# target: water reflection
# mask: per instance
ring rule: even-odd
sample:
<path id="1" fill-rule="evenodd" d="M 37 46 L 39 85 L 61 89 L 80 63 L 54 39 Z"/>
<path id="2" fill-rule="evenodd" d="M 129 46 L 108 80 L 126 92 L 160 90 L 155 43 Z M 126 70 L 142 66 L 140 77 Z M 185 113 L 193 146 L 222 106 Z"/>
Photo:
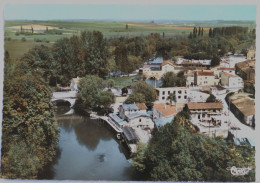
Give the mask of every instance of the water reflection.
<path id="1" fill-rule="evenodd" d="M 59 124 L 60 136 L 58 145 L 61 150 L 61 155 L 59 160 L 54 166 L 55 174 L 53 179 L 64 180 L 131 180 L 131 171 L 129 172 L 131 165 L 127 160 L 124 154 L 128 154 L 126 148 L 115 140 L 115 135 L 102 124 L 95 120 L 76 115 L 71 116 L 58 116 L 57 120 Z"/>

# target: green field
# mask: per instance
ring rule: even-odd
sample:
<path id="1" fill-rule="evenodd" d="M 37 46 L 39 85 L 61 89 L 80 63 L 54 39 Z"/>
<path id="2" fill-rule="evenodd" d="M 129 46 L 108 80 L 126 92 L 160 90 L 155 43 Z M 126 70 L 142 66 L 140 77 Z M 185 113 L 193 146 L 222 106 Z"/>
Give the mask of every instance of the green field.
<path id="1" fill-rule="evenodd" d="M 20 40 L 9 40 L 11 41 L 6 40 L 4 45 L 6 50 L 8 51 L 11 59 L 17 59 L 21 58 L 24 54 L 25 53 L 29 51 L 29 50 L 35 46 L 40 45 L 50 46 L 53 44 L 51 43 L 45 43 L 30 41 L 26 41 L 24 42 Z"/>
<path id="2" fill-rule="evenodd" d="M 113 37 L 119 37 L 123 36 L 127 37 L 140 36 L 145 36 L 151 33 L 158 33 L 162 35 L 164 33 L 166 37 L 172 37 L 178 35 L 187 35 L 192 31 L 194 26 L 199 27 L 199 26 L 204 27 L 204 30 L 207 31 L 209 27 L 224 26 L 246 26 L 250 28 L 255 28 L 256 25 L 255 22 L 245 21 L 216 21 L 194 22 L 160 22 L 156 23 L 146 22 L 130 22 L 108 21 L 5 21 L 5 50 L 7 50 L 12 58 L 19 58 L 26 52 L 31 48 L 37 45 L 43 44 L 49 46 L 51 45 L 61 38 L 70 37 L 74 35 L 79 35 L 83 31 L 94 31 L 94 30 L 102 32 L 104 36 L 108 38 Z M 38 34 L 36 30 L 33 34 L 25 35 L 20 33 L 20 28 L 15 29 L 10 27 L 15 26 L 24 26 L 27 25 L 35 25 L 54 26 L 59 30 L 60 34 L 39 33 Z M 27 40 L 24 42 L 20 41 L 24 38 Z M 128 29 L 126 29 L 126 24 L 128 24 Z M 35 40 L 41 41 L 43 42 L 36 42 Z"/>
<path id="3" fill-rule="evenodd" d="M 131 76 L 127 77 L 110 77 L 105 80 L 106 82 L 109 78 L 110 79 L 114 80 L 115 84 L 115 87 L 118 88 L 122 88 L 128 86 L 129 86 L 135 81 L 138 79 L 138 76 Z"/>

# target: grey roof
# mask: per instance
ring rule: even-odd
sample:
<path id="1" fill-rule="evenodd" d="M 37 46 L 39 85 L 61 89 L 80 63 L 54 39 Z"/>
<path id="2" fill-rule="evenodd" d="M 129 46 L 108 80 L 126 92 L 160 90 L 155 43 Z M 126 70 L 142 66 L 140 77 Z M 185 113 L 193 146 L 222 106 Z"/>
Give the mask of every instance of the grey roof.
<path id="1" fill-rule="evenodd" d="M 129 110 L 138 110 L 138 107 L 134 104 L 123 104 L 122 106 L 124 110 L 128 111 Z"/>
<path id="2" fill-rule="evenodd" d="M 109 117 L 119 124 L 120 125 L 121 125 L 128 123 L 122 119 L 115 114 L 113 113 L 111 113 L 110 112 Z"/>
<path id="3" fill-rule="evenodd" d="M 233 139 L 234 143 L 236 146 L 240 146 L 240 142 L 239 139 L 234 137 Z"/>
<path id="4" fill-rule="evenodd" d="M 167 122 L 166 122 L 161 118 L 156 118 L 158 119 L 154 119 L 154 122 L 157 127 L 158 128 L 167 124 Z"/>
<path id="5" fill-rule="evenodd" d="M 163 61 L 163 57 L 154 57 L 150 59 L 149 62 L 152 63 L 162 63 Z"/>
<path id="6" fill-rule="evenodd" d="M 250 146 L 255 147 L 255 143 L 251 138 L 247 138 L 247 140 L 250 145 Z"/>
<path id="7" fill-rule="evenodd" d="M 134 128 L 128 127 L 127 126 L 123 128 L 123 132 L 128 141 L 137 141 L 138 139 L 138 138 L 135 133 L 133 129 Z"/>
<path id="8" fill-rule="evenodd" d="M 145 113 L 135 112 L 136 113 L 132 113 L 125 116 L 129 119 L 130 118 L 134 118 L 140 116 L 147 117 L 151 117 L 149 115 Z"/>

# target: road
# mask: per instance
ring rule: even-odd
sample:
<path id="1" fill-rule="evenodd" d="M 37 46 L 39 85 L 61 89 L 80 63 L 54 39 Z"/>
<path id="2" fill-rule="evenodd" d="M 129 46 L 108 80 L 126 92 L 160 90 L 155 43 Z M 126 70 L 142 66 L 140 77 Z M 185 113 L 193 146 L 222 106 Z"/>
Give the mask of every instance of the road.
<path id="1" fill-rule="evenodd" d="M 222 102 L 223 106 L 223 111 L 226 118 L 230 120 L 230 124 L 232 125 L 240 128 L 240 130 L 230 130 L 230 131 L 235 137 L 239 138 L 243 138 L 247 137 L 250 138 L 255 141 L 256 139 L 256 131 L 252 128 L 240 122 L 236 117 L 229 109 L 229 107 L 225 100 L 226 94 L 222 94 L 224 95 L 215 95 L 216 98 Z"/>

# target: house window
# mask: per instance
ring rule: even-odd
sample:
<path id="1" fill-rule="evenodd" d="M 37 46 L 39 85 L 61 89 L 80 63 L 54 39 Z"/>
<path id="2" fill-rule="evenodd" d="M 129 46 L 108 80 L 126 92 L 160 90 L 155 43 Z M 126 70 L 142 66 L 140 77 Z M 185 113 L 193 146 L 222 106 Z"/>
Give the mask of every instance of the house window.
<path id="1" fill-rule="evenodd" d="M 165 91 L 164 92 L 163 90 L 162 95 L 165 95 Z"/>
<path id="2" fill-rule="evenodd" d="M 164 98 L 166 97 L 162 97 L 162 100 L 166 99 Z"/>
<path id="3" fill-rule="evenodd" d="M 184 99 L 187 99 L 187 96 L 185 94 Z"/>
<path id="4" fill-rule="evenodd" d="M 180 97 L 182 96 L 178 96 L 178 99 L 182 98 Z"/>
<path id="5" fill-rule="evenodd" d="M 177 92 L 180 94 L 183 92 L 180 90 Z"/>
<path id="6" fill-rule="evenodd" d="M 176 92 L 174 90 L 173 92 L 174 96 Z"/>
<path id="7" fill-rule="evenodd" d="M 141 118 L 140 117 L 139 122 L 141 122 Z"/>
<path id="8" fill-rule="evenodd" d="M 202 114 L 202 117 L 205 117 L 205 114 Z"/>
<path id="9" fill-rule="evenodd" d="M 207 77 L 204 78 L 207 79 Z"/>
<path id="10" fill-rule="evenodd" d="M 213 109 L 213 112 L 216 112 L 216 109 Z"/>
<path id="11" fill-rule="evenodd" d="M 170 91 L 168 91 L 168 94 L 170 94 Z"/>

